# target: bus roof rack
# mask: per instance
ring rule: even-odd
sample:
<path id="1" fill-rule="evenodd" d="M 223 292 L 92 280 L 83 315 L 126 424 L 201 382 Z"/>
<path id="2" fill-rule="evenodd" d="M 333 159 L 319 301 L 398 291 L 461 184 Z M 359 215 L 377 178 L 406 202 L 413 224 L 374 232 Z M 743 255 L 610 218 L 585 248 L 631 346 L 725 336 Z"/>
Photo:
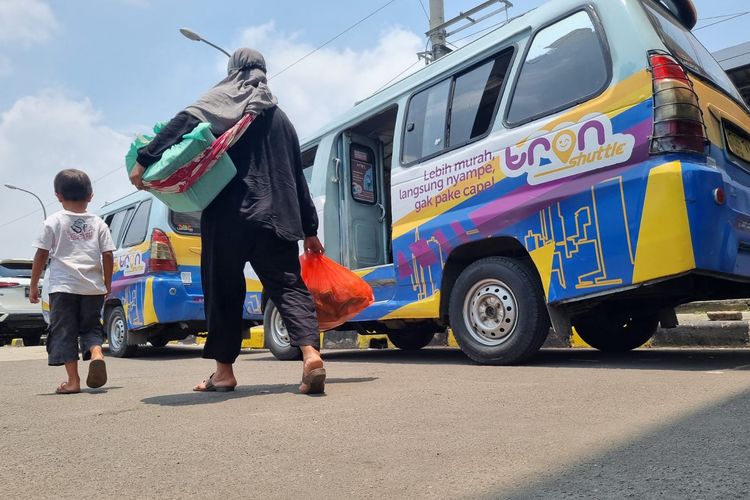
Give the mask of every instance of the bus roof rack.
<path id="1" fill-rule="evenodd" d="M 691 0 L 658 0 L 656 1 L 665 8 L 685 27 L 690 30 L 694 28 L 698 20 L 696 8 Z"/>

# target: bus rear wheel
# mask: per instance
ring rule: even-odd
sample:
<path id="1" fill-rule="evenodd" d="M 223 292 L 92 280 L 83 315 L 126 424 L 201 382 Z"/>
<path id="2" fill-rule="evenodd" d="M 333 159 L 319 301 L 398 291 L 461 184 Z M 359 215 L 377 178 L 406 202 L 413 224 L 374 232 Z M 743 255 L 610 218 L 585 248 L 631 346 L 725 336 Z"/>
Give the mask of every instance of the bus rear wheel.
<path id="1" fill-rule="evenodd" d="M 630 351 L 644 345 L 656 332 L 659 322 L 658 316 L 654 315 L 642 316 L 637 317 L 616 315 L 597 315 L 575 321 L 575 327 L 578 334 L 587 344 L 601 351 L 614 353 Z"/>
<path id="2" fill-rule="evenodd" d="M 138 345 L 128 345 L 129 335 L 129 331 L 124 310 L 121 306 L 111 306 L 106 309 L 105 314 L 104 328 L 109 342 L 109 351 L 112 356 L 124 358 L 133 356 L 138 350 Z"/>
<path id="3" fill-rule="evenodd" d="M 549 320 L 543 291 L 538 278 L 531 268 L 518 260 L 504 257 L 492 257 L 482 259 L 468 266 L 460 275 L 451 292 L 449 308 L 450 323 L 459 346 L 467 356 L 478 363 L 496 365 L 503 365 L 523 362 L 538 352 L 549 332 Z"/>
<path id="4" fill-rule="evenodd" d="M 302 359 L 302 353 L 299 347 L 293 347 L 290 342 L 289 336 L 281 314 L 270 299 L 266 305 L 264 312 L 264 319 L 263 323 L 264 333 L 264 344 L 278 360 L 298 360 Z"/>

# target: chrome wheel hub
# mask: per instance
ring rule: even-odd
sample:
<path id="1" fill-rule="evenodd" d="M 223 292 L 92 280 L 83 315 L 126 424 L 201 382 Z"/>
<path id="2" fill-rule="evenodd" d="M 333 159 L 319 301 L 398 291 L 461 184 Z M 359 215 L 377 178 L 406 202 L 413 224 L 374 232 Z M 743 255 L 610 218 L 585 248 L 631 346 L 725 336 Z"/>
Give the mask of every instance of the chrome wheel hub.
<path id="1" fill-rule="evenodd" d="M 112 323 L 110 327 L 109 337 L 111 346 L 114 350 L 119 350 L 125 341 L 125 337 L 126 327 L 124 319 L 121 317 L 117 317 Z"/>
<path id="2" fill-rule="evenodd" d="M 290 341 L 287 330 L 283 321 L 283 319 L 277 308 L 275 308 L 272 314 L 271 328 L 272 328 L 271 335 L 274 342 L 278 345 L 284 347 L 290 346 Z"/>
<path id="3" fill-rule="evenodd" d="M 500 345 L 509 339 L 513 333 L 517 324 L 518 315 L 517 304 L 515 297 L 508 286 L 500 280 L 494 279 L 487 279 L 477 283 L 467 295 L 464 305 L 464 314 L 465 322 L 469 332 L 475 340 L 484 345 L 493 346 Z"/>

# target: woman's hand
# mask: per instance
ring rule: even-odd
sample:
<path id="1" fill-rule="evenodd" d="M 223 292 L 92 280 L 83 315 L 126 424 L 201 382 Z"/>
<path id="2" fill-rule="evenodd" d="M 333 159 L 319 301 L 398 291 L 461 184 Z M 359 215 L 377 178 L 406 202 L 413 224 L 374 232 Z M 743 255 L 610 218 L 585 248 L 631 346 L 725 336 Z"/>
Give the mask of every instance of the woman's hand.
<path id="1" fill-rule="evenodd" d="M 136 163 L 129 175 L 130 181 L 138 190 L 143 190 L 144 188 L 142 177 L 146 169 L 140 164 Z"/>
<path id="2" fill-rule="evenodd" d="M 321 254 L 325 252 L 324 248 L 317 236 L 311 236 L 305 238 L 304 243 L 304 249 L 306 253 L 317 253 Z"/>

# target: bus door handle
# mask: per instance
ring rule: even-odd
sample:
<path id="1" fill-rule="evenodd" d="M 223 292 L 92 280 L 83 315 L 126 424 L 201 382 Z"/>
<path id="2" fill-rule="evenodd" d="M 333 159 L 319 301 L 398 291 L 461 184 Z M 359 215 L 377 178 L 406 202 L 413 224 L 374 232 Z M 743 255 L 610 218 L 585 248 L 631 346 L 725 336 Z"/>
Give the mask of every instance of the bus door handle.
<path id="1" fill-rule="evenodd" d="M 331 178 L 331 182 L 336 183 L 338 183 L 340 179 L 340 171 L 341 159 L 336 157 L 331 160 L 335 163 L 334 171 L 334 175 Z"/>
<path id="2" fill-rule="evenodd" d="M 384 221 L 386 217 L 386 210 L 383 204 L 381 203 L 377 203 L 377 207 L 380 208 L 381 214 L 378 221 L 381 223 L 384 222 Z"/>

